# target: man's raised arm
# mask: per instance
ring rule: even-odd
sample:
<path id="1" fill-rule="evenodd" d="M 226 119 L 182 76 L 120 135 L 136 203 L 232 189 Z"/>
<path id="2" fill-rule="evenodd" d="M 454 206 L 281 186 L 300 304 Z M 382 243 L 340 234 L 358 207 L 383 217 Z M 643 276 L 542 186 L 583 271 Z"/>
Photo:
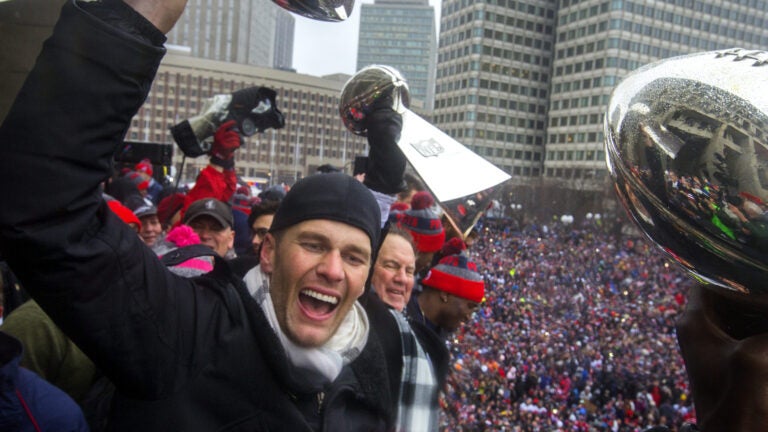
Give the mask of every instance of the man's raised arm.
<path id="1" fill-rule="evenodd" d="M 200 302 L 192 282 L 173 276 L 131 230 L 108 210 L 101 196 L 100 183 L 111 174 L 114 149 L 123 140 L 132 118 L 145 101 L 164 51 L 164 32 L 170 28 L 182 11 L 185 1 L 130 0 L 131 7 L 120 1 L 82 2 L 70 0 L 62 9 L 61 16 L 0 129 L 0 251 L 29 292 L 64 332 L 127 393 L 149 395 L 168 391 L 186 371 L 176 363 L 182 357 L 192 358 L 198 335 L 195 318 L 220 313 L 217 301 Z"/>
<path id="2" fill-rule="evenodd" d="M 183 12 L 188 0 L 125 0 L 126 3 L 143 16 L 159 30 L 164 34 L 170 31 Z"/>

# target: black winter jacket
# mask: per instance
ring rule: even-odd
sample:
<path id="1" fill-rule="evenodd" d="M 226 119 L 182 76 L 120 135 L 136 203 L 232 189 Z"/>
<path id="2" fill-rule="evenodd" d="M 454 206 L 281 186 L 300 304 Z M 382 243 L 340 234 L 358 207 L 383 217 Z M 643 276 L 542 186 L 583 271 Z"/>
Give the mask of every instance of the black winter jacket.
<path id="1" fill-rule="evenodd" d="M 387 431 L 392 423 L 392 404 L 383 352 L 377 334 L 372 331 L 363 353 L 326 389 L 310 389 L 296 378 L 283 350 L 260 309 L 243 284 L 222 261 L 211 274 L 191 280 L 173 275 L 124 223 L 109 211 L 102 200 L 99 185 L 109 175 L 114 148 L 122 141 L 132 117 L 145 100 L 165 49 L 142 40 L 142 17 L 127 20 L 138 30 L 129 34 L 95 17 L 74 2 L 67 2 L 52 37 L 48 41 L 0 130 L 0 252 L 44 310 L 116 385 L 113 430 L 150 431 Z"/>

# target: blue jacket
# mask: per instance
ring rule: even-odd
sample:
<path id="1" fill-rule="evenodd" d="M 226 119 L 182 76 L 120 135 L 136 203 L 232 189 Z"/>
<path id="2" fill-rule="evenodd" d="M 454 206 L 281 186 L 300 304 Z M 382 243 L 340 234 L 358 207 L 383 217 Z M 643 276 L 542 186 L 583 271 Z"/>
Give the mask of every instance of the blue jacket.
<path id="1" fill-rule="evenodd" d="M 80 408 L 66 393 L 44 380 L 34 373 L 19 366 L 22 350 L 22 342 L 0 331 L 0 431 L 29 432 L 41 431 L 82 432 L 90 431 Z"/>

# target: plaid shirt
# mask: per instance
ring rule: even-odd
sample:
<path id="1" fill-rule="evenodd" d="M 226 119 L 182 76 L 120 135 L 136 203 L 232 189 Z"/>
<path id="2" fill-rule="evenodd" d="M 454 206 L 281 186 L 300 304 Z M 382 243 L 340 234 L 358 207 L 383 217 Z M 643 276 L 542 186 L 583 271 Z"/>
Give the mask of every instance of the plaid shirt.
<path id="1" fill-rule="evenodd" d="M 408 322 L 402 313 L 390 309 L 390 313 L 394 316 L 400 330 L 401 340 L 403 351 L 403 369 L 400 389 L 397 428 L 398 432 L 423 432 L 436 431 L 438 427 L 438 384 L 430 360 L 415 336 Z"/>

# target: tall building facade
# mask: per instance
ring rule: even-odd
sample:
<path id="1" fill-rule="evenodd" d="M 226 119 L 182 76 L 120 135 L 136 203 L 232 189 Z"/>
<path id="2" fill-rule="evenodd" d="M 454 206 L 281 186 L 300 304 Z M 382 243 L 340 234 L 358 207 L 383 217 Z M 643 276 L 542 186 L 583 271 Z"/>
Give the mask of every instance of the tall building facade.
<path id="1" fill-rule="evenodd" d="M 288 70 L 293 68 L 293 51 L 295 28 L 295 17 L 288 11 L 281 9 L 277 9 L 275 37 L 274 56 L 272 67 L 280 69 Z"/>
<path id="2" fill-rule="evenodd" d="M 567 183 L 598 184 L 607 176 L 603 146 L 603 118 L 612 90 L 625 75 L 643 65 L 657 60 L 695 52 L 732 48 L 761 49 L 768 47 L 768 4 L 763 0 L 666 0 L 662 1 L 622 0 L 561 0 L 557 18 L 557 34 L 552 73 L 552 81 L 544 174 L 545 178 L 562 180 Z"/>
<path id="3" fill-rule="evenodd" d="M 574 188 L 599 189 L 604 187 L 607 174 L 603 146 L 603 117 L 613 88 L 628 73 L 645 64 L 661 59 L 693 52 L 731 48 L 764 49 L 768 46 L 768 3 L 763 0 L 448 0 L 443 3 L 439 42 L 434 122 L 442 129 L 512 175 L 512 183 L 525 184 L 548 182 Z"/>
<path id="4" fill-rule="evenodd" d="M 374 4 L 361 4 L 359 37 L 357 59 L 357 70 L 372 64 L 382 64 L 391 66 L 399 70 L 408 82 L 412 99 L 419 101 L 424 110 L 430 112 L 434 102 L 436 55 L 436 29 L 434 8 L 428 4 L 428 0 L 375 0 Z"/>
<path id="5" fill-rule="evenodd" d="M 184 13 L 168 35 L 168 43 L 190 47 L 192 56 L 207 59 L 265 67 L 272 67 L 275 63 L 276 33 L 279 7 L 269 0 L 190 0 L 187 4 Z"/>
<path id="6" fill-rule="evenodd" d="M 244 144 L 236 153 L 236 170 L 238 175 L 259 183 L 282 183 L 291 184 L 297 179 L 316 172 L 317 167 L 328 163 L 350 173 L 355 157 L 367 154 L 367 140 L 348 131 L 341 122 L 338 109 L 340 92 L 349 76 L 322 78 L 279 70 L 207 60 L 169 52 L 163 60 L 146 101 L 132 121 L 125 140 L 173 145 L 174 151 L 174 165 L 178 170 L 182 170 L 182 156 L 169 132 L 170 127 L 184 120 L 199 114 L 206 100 L 216 94 L 227 94 L 245 87 L 263 86 L 275 89 L 277 106 L 285 116 L 286 126 L 278 130 L 270 129 L 247 138 Z M 194 159 L 187 158 L 184 162 L 182 181 L 194 181 L 198 172 L 208 164 L 207 157 L 202 156 Z"/>
<path id="7" fill-rule="evenodd" d="M 556 19 L 556 5 L 554 0 L 447 0 L 443 4 L 441 21 L 434 120 L 436 125 L 477 153 L 513 175 L 513 181 L 527 181 L 541 176 L 545 146 L 547 115 Z"/>

